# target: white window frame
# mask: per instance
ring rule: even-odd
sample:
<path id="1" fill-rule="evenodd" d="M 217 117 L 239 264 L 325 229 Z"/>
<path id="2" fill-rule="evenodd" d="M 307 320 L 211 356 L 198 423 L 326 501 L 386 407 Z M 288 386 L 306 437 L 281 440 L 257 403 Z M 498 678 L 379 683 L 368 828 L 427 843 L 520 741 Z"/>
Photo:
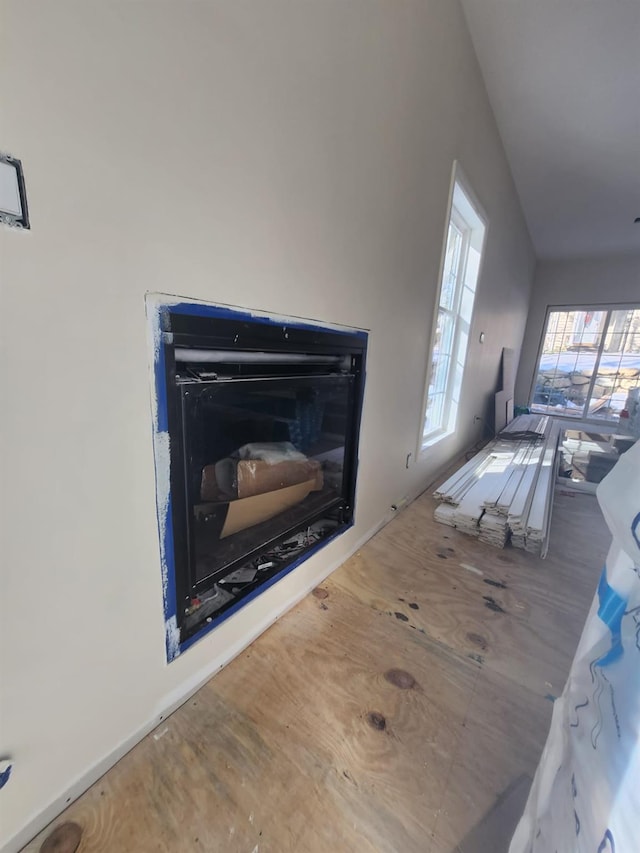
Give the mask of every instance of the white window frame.
<path id="1" fill-rule="evenodd" d="M 444 236 L 439 271 L 437 296 L 435 301 L 431 332 L 418 443 L 418 453 L 422 452 L 455 432 L 464 373 L 475 309 L 475 301 L 478 284 L 481 275 L 489 223 L 485 212 L 470 186 L 457 160 L 453 165 L 444 231 Z M 454 325 L 450 353 L 450 360 L 444 385 L 444 404 L 440 425 L 428 433 L 425 432 L 434 358 L 433 354 L 440 311 L 453 318 Z M 450 222 L 462 233 L 463 239 L 456 278 L 456 288 L 451 309 L 441 305 Z M 465 287 L 473 292 L 473 305 L 467 318 L 461 314 L 462 299 Z M 471 247 L 478 253 L 478 262 L 474 269 L 469 267 L 469 258 Z M 461 338 L 464 331 L 467 337 L 464 353 L 460 354 Z"/>

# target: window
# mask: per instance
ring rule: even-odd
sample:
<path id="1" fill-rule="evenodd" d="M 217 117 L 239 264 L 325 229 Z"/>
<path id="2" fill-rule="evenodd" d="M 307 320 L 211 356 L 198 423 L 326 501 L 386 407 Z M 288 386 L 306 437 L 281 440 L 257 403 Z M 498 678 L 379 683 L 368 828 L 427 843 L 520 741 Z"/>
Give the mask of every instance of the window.
<path id="1" fill-rule="evenodd" d="M 460 398 L 476 289 L 480 268 L 486 229 L 486 219 L 463 178 L 458 167 L 454 164 L 454 170 L 446 236 L 441 267 L 441 275 L 427 384 L 422 437 L 422 447 L 454 431 Z"/>
<path id="2" fill-rule="evenodd" d="M 549 308 L 530 400 L 531 410 L 569 417 L 617 423 L 621 412 L 626 408 L 629 395 L 640 395 L 640 306 L 603 306 Z"/>

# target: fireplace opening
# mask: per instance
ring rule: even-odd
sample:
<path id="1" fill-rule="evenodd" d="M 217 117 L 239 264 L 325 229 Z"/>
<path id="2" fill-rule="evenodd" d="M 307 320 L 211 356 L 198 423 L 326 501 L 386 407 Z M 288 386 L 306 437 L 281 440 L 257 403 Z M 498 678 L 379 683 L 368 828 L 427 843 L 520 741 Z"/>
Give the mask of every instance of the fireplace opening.
<path id="1" fill-rule="evenodd" d="M 170 658 L 290 571 L 304 559 L 352 525 L 355 506 L 358 436 L 362 404 L 367 336 L 365 332 L 316 326 L 292 321 L 283 322 L 215 307 L 187 303 L 160 306 L 157 318 L 160 342 L 156 356 L 156 387 L 159 427 L 165 424 L 169 440 L 169 502 L 161 527 L 166 570 L 165 611 L 173 633 L 167 644 Z"/>

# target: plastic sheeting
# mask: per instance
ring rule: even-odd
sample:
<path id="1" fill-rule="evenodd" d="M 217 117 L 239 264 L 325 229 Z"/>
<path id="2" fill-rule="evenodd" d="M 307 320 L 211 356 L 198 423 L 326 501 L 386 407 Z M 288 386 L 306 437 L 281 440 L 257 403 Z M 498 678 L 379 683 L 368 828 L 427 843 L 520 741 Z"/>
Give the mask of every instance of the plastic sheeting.
<path id="1" fill-rule="evenodd" d="M 523 816 L 512 840 L 509 853 L 639 853 L 640 845 L 640 627 L 640 441 L 620 461 L 598 487 L 597 496 L 613 538 L 599 585 L 562 695 L 555 703 L 550 731 Z"/>

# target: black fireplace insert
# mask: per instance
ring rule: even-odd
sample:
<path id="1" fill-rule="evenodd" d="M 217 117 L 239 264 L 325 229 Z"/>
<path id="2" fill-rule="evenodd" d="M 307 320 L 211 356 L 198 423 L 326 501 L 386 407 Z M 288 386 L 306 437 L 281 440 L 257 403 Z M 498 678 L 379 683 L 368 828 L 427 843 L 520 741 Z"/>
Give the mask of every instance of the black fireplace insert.
<path id="1" fill-rule="evenodd" d="M 294 321 L 288 323 L 214 307 L 185 303 L 160 309 L 161 377 L 157 377 L 169 438 L 170 476 L 170 536 L 166 539 L 169 589 L 165 598 L 174 603 L 180 647 L 238 609 L 352 524 L 354 515 L 359 427 L 362 406 L 367 335 L 361 331 L 326 328 Z"/>

